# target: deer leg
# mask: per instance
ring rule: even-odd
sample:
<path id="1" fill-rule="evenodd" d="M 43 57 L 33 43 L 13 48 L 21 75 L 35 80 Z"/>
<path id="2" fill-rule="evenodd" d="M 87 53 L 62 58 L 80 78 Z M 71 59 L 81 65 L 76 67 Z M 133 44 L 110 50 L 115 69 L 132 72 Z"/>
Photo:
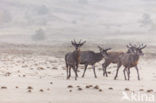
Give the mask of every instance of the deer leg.
<path id="1" fill-rule="evenodd" d="M 71 66 L 69 66 L 68 71 L 68 75 L 67 79 L 69 79 L 71 76 Z"/>
<path id="2" fill-rule="evenodd" d="M 140 80 L 139 71 L 138 67 L 137 66 L 135 67 L 137 72 L 138 78 L 138 80 Z"/>
<path id="3" fill-rule="evenodd" d="M 106 65 L 105 63 L 102 64 L 103 72 L 103 76 L 105 76 L 106 72 L 105 64 Z"/>
<path id="4" fill-rule="evenodd" d="M 128 77 L 128 81 L 130 78 L 130 68 L 127 69 Z"/>
<path id="5" fill-rule="evenodd" d="M 106 70 L 110 63 L 108 62 L 106 62 L 102 64 L 103 70 L 103 76 L 107 75 L 105 76 L 108 77 L 107 72 Z"/>
<path id="6" fill-rule="evenodd" d="M 92 65 L 93 70 L 95 78 L 97 78 L 95 70 L 95 65 Z"/>
<path id="7" fill-rule="evenodd" d="M 85 67 L 82 77 L 84 77 L 86 70 L 88 65 L 86 64 L 85 63 Z"/>
<path id="8" fill-rule="evenodd" d="M 75 74 L 75 80 L 77 80 L 77 78 L 76 67 L 74 66 L 72 67 Z"/>
<path id="9" fill-rule="evenodd" d="M 119 68 L 121 67 L 121 63 L 118 63 L 117 67 L 116 74 L 114 78 L 115 81 L 118 75 Z"/>
<path id="10" fill-rule="evenodd" d="M 127 80 L 126 75 L 126 66 L 123 71 L 125 80 Z"/>
<path id="11" fill-rule="evenodd" d="M 78 78 L 78 73 L 77 75 L 78 69 L 78 64 L 75 69 L 76 71 L 76 75 Z"/>
<path id="12" fill-rule="evenodd" d="M 68 80 L 68 65 L 66 63 L 66 67 L 67 77 Z"/>

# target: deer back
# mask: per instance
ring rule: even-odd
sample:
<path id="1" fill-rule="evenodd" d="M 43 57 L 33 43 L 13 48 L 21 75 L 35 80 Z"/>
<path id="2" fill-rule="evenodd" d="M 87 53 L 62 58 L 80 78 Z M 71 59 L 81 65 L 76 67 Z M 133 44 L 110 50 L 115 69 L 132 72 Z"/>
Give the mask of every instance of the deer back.
<path id="1" fill-rule="evenodd" d="M 80 64 L 93 64 L 101 60 L 102 60 L 103 57 L 101 53 L 96 53 L 92 51 L 81 51 L 80 54 Z"/>
<path id="2" fill-rule="evenodd" d="M 113 63 L 118 63 L 120 55 L 124 54 L 122 53 L 124 52 L 108 52 L 108 58 L 105 58 L 106 61 L 109 61 Z"/>

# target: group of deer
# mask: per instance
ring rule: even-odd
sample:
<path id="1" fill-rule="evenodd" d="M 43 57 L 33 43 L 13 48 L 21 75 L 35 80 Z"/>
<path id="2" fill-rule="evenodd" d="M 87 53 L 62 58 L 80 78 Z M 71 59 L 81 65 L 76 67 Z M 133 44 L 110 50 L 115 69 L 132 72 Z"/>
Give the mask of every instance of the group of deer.
<path id="1" fill-rule="evenodd" d="M 112 49 L 110 48 L 105 49 L 99 46 L 98 47 L 100 52 L 98 53 L 93 52 L 95 51 L 80 51 L 80 47 L 81 47 L 87 42 L 85 41 L 81 42 L 81 40 L 78 42 L 74 41 L 71 41 L 71 43 L 75 48 L 76 49 L 72 52 L 67 53 L 65 56 L 65 60 L 67 71 L 67 78 L 68 80 L 71 76 L 71 70 L 72 68 L 75 74 L 75 80 L 77 80 L 78 75 L 77 73 L 79 64 L 84 64 L 85 68 L 82 77 L 84 77 L 86 70 L 88 66 L 88 65 L 92 65 L 92 67 L 94 74 L 95 78 L 97 78 L 95 70 L 95 64 L 100 61 L 101 61 L 104 57 L 105 61 L 102 65 L 103 71 L 103 76 L 108 76 L 107 71 L 106 71 L 108 66 L 112 63 L 117 64 L 117 68 L 115 77 L 113 78 L 115 79 L 117 78 L 119 69 L 122 65 L 124 66 L 124 70 L 123 71 L 125 80 L 127 80 L 126 74 L 127 72 L 128 80 L 130 79 L 130 68 L 135 67 L 138 76 L 138 80 L 140 80 L 139 71 L 138 67 L 137 66 L 139 59 L 140 56 L 145 54 L 143 54 L 142 50 L 147 46 L 142 44 L 137 46 L 138 45 L 133 45 L 131 44 L 127 45 L 128 51 L 124 53 L 125 52 L 109 52 L 107 51 Z"/>

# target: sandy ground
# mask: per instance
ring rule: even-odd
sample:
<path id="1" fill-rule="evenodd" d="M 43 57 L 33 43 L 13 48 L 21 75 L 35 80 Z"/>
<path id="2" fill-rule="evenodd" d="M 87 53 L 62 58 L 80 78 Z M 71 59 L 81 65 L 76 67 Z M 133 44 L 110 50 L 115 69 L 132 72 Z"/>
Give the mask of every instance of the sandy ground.
<path id="1" fill-rule="evenodd" d="M 122 100 L 122 96 L 123 96 L 122 92 L 124 91 L 127 93 L 138 92 L 144 94 L 150 95 L 154 95 L 156 100 L 156 71 L 155 66 L 156 62 L 151 60 L 145 60 L 141 59 L 139 65 L 141 80 L 138 82 L 135 69 L 131 70 L 131 81 L 125 81 L 123 75 L 123 71 L 122 73 L 123 68 L 120 69 L 119 74 L 118 80 L 113 80 L 114 74 L 115 76 L 116 65 L 110 65 L 108 71 L 110 72 L 109 77 L 103 77 L 102 74 L 101 65 L 102 61 L 96 65 L 96 70 L 98 78 L 95 80 L 92 69 L 88 69 L 86 72 L 85 78 L 80 78 L 83 72 L 82 65 L 79 70 L 79 77 L 77 81 L 74 80 L 74 74 L 72 71 L 72 76 L 70 80 L 66 80 L 66 72 L 63 58 L 57 58 L 52 56 L 32 55 L 21 55 L 13 54 L 1 53 L 0 72 L 0 103 L 114 103 L 119 102 L 117 103 L 122 103 L 133 102 L 126 100 Z M 147 93 L 150 89 L 154 90 L 148 93 Z M 91 85 L 89 89 L 85 87 Z M 97 85 L 97 88 L 94 87 Z M 147 101 L 144 103 L 148 103 Z"/>

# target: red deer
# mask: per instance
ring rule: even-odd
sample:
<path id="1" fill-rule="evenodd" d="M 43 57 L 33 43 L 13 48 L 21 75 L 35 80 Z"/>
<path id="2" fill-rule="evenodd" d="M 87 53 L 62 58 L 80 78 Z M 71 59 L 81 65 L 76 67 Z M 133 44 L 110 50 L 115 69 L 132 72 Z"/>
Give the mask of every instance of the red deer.
<path id="1" fill-rule="evenodd" d="M 124 52 L 120 52 L 110 51 L 109 53 L 108 51 L 108 56 L 109 57 L 105 58 L 105 62 L 102 64 L 103 72 L 103 76 L 109 77 L 108 76 L 106 69 L 107 69 L 107 68 L 111 63 L 116 64 L 118 63 L 118 58 L 119 60 L 120 55 L 124 54 Z M 128 46 L 128 50 L 127 53 L 132 53 L 134 51 L 134 47 L 132 46 L 130 46 L 132 47 Z M 131 45 L 130 43 L 129 45 Z"/>
<path id="2" fill-rule="evenodd" d="M 98 47 L 100 51 L 99 53 L 96 53 L 92 51 L 81 51 L 80 56 L 80 64 L 84 64 L 85 67 L 82 77 L 84 77 L 86 70 L 88 66 L 88 65 L 92 65 L 92 67 L 94 74 L 95 78 L 97 78 L 95 70 L 95 64 L 103 59 L 104 55 L 106 58 L 108 54 L 107 55 L 107 51 L 111 49 L 112 48 L 104 49 L 99 46 Z"/>
<path id="3" fill-rule="evenodd" d="M 75 39 L 74 41 L 71 41 L 71 43 L 75 48 L 76 49 L 72 52 L 67 53 L 65 56 L 65 60 L 67 71 L 67 79 L 69 79 L 71 75 L 71 68 L 72 68 L 75 74 L 75 80 L 77 80 L 77 75 L 78 77 L 77 72 L 78 66 L 80 62 L 80 47 L 83 46 L 86 41 L 82 42 L 81 41 L 80 39 L 79 43 L 76 43 Z"/>
<path id="4" fill-rule="evenodd" d="M 119 69 L 121 66 L 122 64 L 124 66 L 124 70 L 123 71 L 125 79 L 126 80 L 127 80 L 126 76 L 126 72 L 127 70 L 128 80 L 130 79 L 130 68 L 135 67 L 136 71 L 137 71 L 138 79 L 139 80 L 140 80 L 139 71 L 138 67 L 137 66 L 139 59 L 140 56 L 143 55 L 144 55 L 142 51 L 142 48 L 143 50 L 146 46 L 147 45 L 143 45 L 143 44 L 137 47 L 136 45 L 126 46 L 129 48 L 133 48 L 133 52 L 131 53 L 125 53 L 121 55 L 120 55 L 118 63 L 117 68 L 116 74 L 114 78 L 115 80 L 117 78 Z"/>

